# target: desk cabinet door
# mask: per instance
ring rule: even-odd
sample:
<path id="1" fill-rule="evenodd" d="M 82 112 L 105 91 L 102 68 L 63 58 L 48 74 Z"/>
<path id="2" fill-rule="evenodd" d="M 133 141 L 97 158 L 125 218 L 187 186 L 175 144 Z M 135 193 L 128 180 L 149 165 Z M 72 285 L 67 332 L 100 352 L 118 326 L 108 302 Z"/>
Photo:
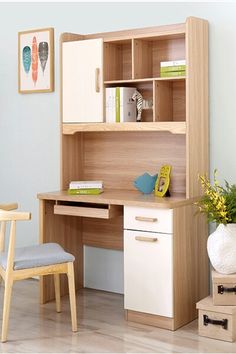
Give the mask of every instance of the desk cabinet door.
<path id="1" fill-rule="evenodd" d="M 103 122 L 103 73 L 102 69 L 103 55 L 103 39 L 93 39 L 91 40 L 83 40 L 63 43 L 63 64 L 62 68 L 63 82 L 63 123 L 77 122 Z"/>
<path id="2" fill-rule="evenodd" d="M 156 233 L 125 230 L 124 233 L 124 283 L 125 305 L 125 309 L 169 317 L 173 317 L 173 260 L 172 243 L 173 235 Z"/>

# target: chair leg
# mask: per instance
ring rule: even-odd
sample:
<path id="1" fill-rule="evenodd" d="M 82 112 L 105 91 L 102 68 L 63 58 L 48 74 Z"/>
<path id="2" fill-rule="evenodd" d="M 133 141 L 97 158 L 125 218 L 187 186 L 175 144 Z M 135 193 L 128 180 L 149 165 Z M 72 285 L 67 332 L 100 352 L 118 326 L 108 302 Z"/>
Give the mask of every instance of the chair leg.
<path id="1" fill-rule="evenodd" d="M 9 321 L 9 317 L 11 298 L 13 282 L 12 280 L 6 279 L 5 283 L 4 298 L 3 310 L 2 329 L 1 341 L 5 342 L 7 341 L 8 327 Z"/>
<path id="2" fill-rule="evenodd" d="M 76 301 L 75 285 L 74 274 L 74 269 L 73 262 L 69 262 L 68 265 L 67 275 L 68 277 L 69 294 L 70 302 L 71 317 L 72 325 L 72 330 L 73 332 L 77 332 L 77 320 Z"/>
<path id="3" fill-rule="evenodd" d="M 54 284 L 55 290 L 56 306 L 56 310 L 57 312 L 61 312 L 61 305 L 60 288 L 60 274 L 54 274 Z"/>

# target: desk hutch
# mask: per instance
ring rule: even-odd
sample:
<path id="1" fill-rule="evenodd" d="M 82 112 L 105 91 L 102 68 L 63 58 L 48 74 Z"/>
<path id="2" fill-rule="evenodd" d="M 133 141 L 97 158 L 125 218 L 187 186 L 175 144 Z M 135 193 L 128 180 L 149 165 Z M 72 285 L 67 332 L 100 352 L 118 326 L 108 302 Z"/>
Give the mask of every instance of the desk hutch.
<path id="1" fill-rule="evenodd" d="M 58 242 L 76 257 L 75 268 L 77 289 L 83 287 L 83 245 L 124 251 L 124 307 L 127 320 L 174 330 L 187 323 L 196 317 L 195 303 L 208 295 L 208 263 L 206 251 L 207 226 L 205 218 L 197 214 L 194 203 L 201 194 L 198 175 L 208 173 L 208 22 L 202 19 L 189 17 L 185 23 L 140 29 L 84 35 L 65 33 L 61 35 L 61 184 L 61 191 L 39 194 L 40 206 L 40 242 Z M 136 86 L 145 99 L 153 99 L 153 109 L 143 110 L 142 123 L 105 123 L 105 88 L 114 86 Z M 158 198 L 153 195 L 143 195 L 133 187 L 133 179 L 146 171 L 155 174 L 163 164 L 171 164 L 171 197 Z M 105 191 L 100 195 L 71 196 L 66 193 L 70 180 L 104 180 Z M 160 78 L 160 61 L 186 59 L 186 76 L 165 78 Z M 45 302 L 55 298 L 51 276 L 41 279 L 41 301 Z M 61 284 L 63 294 L 67 292 L 63 278 Z"/>

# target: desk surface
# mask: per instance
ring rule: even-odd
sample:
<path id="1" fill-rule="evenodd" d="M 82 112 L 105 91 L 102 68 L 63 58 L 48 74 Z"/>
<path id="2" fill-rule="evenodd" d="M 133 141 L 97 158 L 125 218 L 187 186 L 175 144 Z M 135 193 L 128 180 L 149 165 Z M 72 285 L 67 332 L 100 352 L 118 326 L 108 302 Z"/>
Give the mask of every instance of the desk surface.
<path id="1" fill-rule="evenodd" d="M 65 191 L 59 191 L 44 193 L 40 193 L 37 195 L 38 199 L 45 200 L 63 201 L 92 203 L 103 204 L 108 204 L 130 206 L 169 208 L 179 207 L 184 205 L 191 204 L 198 200 L 199 198 L 186 199 L 183 194 L 174 194 L 170 197 L 163 197 L 165 198 L 156 197 L 152 194 L 145 195 L 137 191 L 121 190 L 106 190 L 99 195 L 70 195 Z"/>

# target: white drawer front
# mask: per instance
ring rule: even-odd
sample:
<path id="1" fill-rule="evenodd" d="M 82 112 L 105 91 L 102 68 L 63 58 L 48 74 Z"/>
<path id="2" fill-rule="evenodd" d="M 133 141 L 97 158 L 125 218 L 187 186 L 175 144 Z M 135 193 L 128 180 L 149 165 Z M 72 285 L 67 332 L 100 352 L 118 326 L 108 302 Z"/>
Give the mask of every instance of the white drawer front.
<path id="1" fill-rule="evenodd" d="M 173 317 L 173 254 L 172 249 L 173 235 L 124 230 L 124 281 L 125 309 L 169 317 Z"/>
<path id="2" fill-rule="evenodd" d="M 173 209 L 166 209 L 144 208 L 140 207 L 124 206 L 124 229 L 138 230 L 158 232 L 167 233 L 173 233 Z"/>

